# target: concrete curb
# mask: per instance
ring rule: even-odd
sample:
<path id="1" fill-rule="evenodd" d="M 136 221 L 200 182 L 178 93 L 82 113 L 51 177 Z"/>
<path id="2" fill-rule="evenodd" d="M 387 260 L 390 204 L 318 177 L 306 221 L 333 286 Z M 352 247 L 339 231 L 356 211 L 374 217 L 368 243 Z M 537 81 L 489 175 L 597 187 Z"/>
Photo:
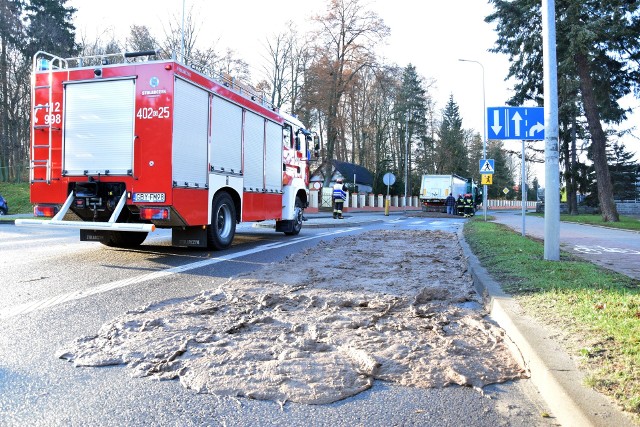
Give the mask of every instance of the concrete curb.
<path id="1" fill-rule="evenodd" d="M 503 291 L 500 286 L 489 274 L 469 247 L 460 229 L 458 234 L 477 292 L 482 295 L 491 317 L 502 327 L 515 346 L 512 350 L 516 358 L 521 359 L 531 374 L 531 380 L 538 390 L 554 416 L 562 426 L 593 426 L 602 427 L 635 425 L 629 417 L 620 410 L 612 400 L 590 388 L 584 386 L 584 374 L 578 370 L 574 361 L 548 331 L 535 319 L 526 315 L 517 301 Z"/>

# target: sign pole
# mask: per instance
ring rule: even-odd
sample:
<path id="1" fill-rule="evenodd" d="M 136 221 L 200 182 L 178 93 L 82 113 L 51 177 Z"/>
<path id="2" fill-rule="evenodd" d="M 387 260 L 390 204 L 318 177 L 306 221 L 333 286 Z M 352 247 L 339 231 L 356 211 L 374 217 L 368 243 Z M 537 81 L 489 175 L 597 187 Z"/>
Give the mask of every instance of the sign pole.
<path id="1" fill-rule="evenodd" d="M 527 199 L 526 184 L 526 174 L 525 151 L 525 142 L 526 141 L 522 140 L 522 162 L 521 175 L 522 173 L 521 182 L 522 204 L 522 236 L 525 237 L 525 225 L 526 203 Z"/>
<path id="2" fill-rule="evenodd" d="M 395 182 L 395 175 L 390 172 L 387 172 L 383 177 L 383 183 L 387 185 L 387 194 L 385 200 L 385 216 L 389 216 L 389 209 L 390 201 L 389 199 L 390 185 L 393 185 Z"/>

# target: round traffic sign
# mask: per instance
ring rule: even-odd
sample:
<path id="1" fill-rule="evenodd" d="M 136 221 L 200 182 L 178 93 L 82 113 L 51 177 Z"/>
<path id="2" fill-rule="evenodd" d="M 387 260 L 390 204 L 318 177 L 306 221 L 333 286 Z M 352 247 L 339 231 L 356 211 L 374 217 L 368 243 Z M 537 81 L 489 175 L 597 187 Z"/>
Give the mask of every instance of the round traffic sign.
<path id="1" fill-rule="evenodd" d="M 389 172 L 383 176 L 383 183 L 386 185 L 393 185 L 395 182 L 395 176 L 393 173 Z"/>

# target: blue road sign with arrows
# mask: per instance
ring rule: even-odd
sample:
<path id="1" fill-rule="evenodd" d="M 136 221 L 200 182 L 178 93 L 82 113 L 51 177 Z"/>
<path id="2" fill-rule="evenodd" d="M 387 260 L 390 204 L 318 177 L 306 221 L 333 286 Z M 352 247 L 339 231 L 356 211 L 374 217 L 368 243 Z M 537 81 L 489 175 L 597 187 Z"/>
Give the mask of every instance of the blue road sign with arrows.
<path id="1" fill-rule="evenodd" d="M 544 107 L 487 107 L 488 139 L 509 140 L 544 140 Z"/>

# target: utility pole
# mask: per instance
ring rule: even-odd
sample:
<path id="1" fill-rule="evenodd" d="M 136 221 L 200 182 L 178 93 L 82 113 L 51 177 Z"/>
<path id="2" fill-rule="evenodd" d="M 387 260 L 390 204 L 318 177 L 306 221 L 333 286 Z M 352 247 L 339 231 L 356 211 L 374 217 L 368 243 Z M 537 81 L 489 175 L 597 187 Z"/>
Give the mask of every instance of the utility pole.
<path id="1" fill-rule="evenodd" d="M 410 111 L 407 111 L 406 116 L 405 140 L 405 167 L 404 198 L 406 204 L 408 186 L 408 156 L 409 134 L 409 117 Z"/>
<path id="2" fill-rule="evenodd" d="M 183 0 L 182 14 L 181 33 L 181 61 L 185 64 L 186 64 L 185 57 L 185 47 L 184 34 L 185 28 L 184 30 L 185 22 L 185 4 L 186 0 Z"/>
<path id="3" fill-rule="evenodd" d="M 545 130 L 545 185 L 544 218 L 544 260 L 559 261 L 560 257 L 559 230 L 560 226 L 559 167 L 559 155 L 558 142 L 559 138 L 558 119 L 558 99 L 556 45 L 555 10 L 555 0 L 542 0 L 543 75 L 544 81 L 543 90 L 544 94 Z"/>

